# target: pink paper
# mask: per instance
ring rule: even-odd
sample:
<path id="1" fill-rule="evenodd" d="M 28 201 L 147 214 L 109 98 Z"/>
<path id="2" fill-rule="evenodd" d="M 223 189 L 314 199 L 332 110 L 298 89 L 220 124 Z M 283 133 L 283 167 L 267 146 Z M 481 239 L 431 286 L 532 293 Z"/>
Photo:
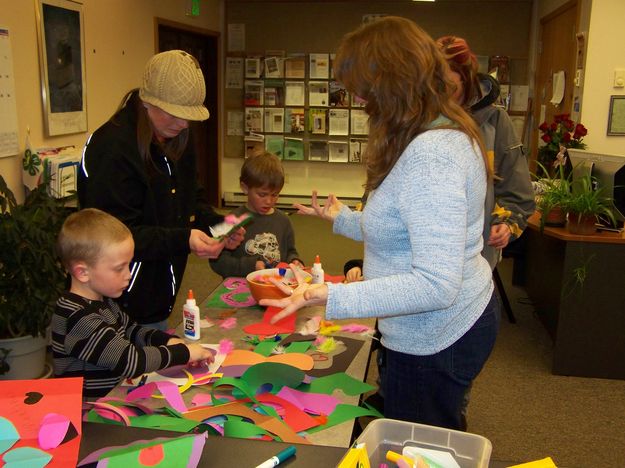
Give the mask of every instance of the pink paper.
<path id="1" fill-rule="evenodd" d="M 163 395 L 172 408 L 180 412 L 185 412 L 187 409 L 180 393 L 177 385 L 171 382 L 165 381 L 157 381 L 148 383 L 137 388 L 128 393 L 126 397 L 126 401 L 132 401 L 143 398 L 150 398 L 156 388 Z"/>
<path id="2" fill-rule="evenodd" d="M 44 450 L 48 450 L 53 449 L 60 445 L 64 439 L 70 424 L 69 418 L 63 415 L 54 413 L 50 413 L 45 415 L 41 423 L 38 435 L 39 447 Z"/>
<path id="3" fill-rule="evenodd" d="M 93 403 L 96 413 L 104 418 L 109 419 L 114 421 L 123 422 L 127 426 L 131 425 L 129 418 L 125 411 L 120 407 L 119 407 L 103 402 L 98 401 Z"/>
<path id="4" fill-rule="evenodd" d="M 303 392 L 284 386 L 276 395 L 290 402 L 302 410 L 314 414 L 322 414 L 327 415 L 331 414 L 340 402 L 338 399 L 330 395 L 314 393 Z"/>
<path id="5" fill-rule="evenodd" d="M 230 317 L 219 321 L 219 326 L 223 329 L 229 330 L 235 328 L 237 324 L 237 319 L 234 317 Z"/>

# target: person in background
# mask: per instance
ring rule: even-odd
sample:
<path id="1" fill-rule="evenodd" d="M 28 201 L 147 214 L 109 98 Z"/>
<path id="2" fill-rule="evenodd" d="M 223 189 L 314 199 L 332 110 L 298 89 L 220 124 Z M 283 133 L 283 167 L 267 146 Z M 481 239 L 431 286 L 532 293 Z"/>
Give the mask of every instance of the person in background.
<path id="1" fill-rule="evenodd" d="M 104 396 L 124 378 L 132 378 L 171 366 L 213 360 L 212 353 L 198 344 L 185 345 L 183 340 L 153 328 L 142 327 L 130 319 L 113 299 L 119 297 L 127 287 L 131 278 L 129 267 L 133 254 L 134 244 L 130 230 L 116 218 L 100 210 L 91 208 L 72 213 L 65 221 L 58 237 L 57 252 L 63 265 L 72 278 L 69 290 L 61 295 L 52 318 L 52 345 L 55 377 L 83 377 L 83 397 L 91 398 Z"/>
<path id="2" fill-rule="evenodd" d="M 274 322 L 305 306 L 326 305 L 327 319 L 350 319 L 360 317 L 377 317 L 382 344 L 386 350 L 386 375 L 383 381 L 385 417 L 457 429 L 461 429 L 461 410 L 464 393 L 485 363 L 494 345 L 499 322 L 499 305 L 493 294 L 492 275 L 487 261 L 481 256 L 486 188 L 489 172 L 481 147 L 481 137 L 476 123 L 452 98 L 448 81 L 449 68 L 439 48 L 429 35 L 409 19 L 388 16 L 362 26 L 343 37 L 336 54 L 335 74 L 349 92 L 366 100 L 369 128 L 366 161 L 368 199 L 363 212 L 353 212 L 332 194 L 321 207 L 314 191 L 311 207 L 296 205 L 300 213 L 319 216 L 333 222 L 333 231 L 364 243 L 363 280 L 346 284 L 309 284 L 303 281 L 301 271 L 293 267 L 300 284 L 293 290 L 277 281 L 273 281 L 288 297 L 276 300 L 262 300 L 260 304 L 282 307 Z"/>
<path id="3" fill-rule="evenodd" d="M 520 236 L 527 225 L 527 220 L 535 209 L 534 194 L 527 162 L 520 139 L 516 135 L 512 121 L 504 108 L 494 105 L 500 94 L 499 83 L 490 75 L 478 73 L 478 64 L 475 56 L 464 39 L 456 36 L 445 36 L 436 40 L 451 67 L 451 77 L 455 86 L 454 97 L 472 116 L 479 126 L 483 139 L 489 164 L 495 175 L 486 200 L 486 212 L 484 232 L 485 245 L 482 253 L 493 270 L 501 258 L 502 249 Z"/>
<path id="4" fill-rule="evenodd" d="M 295 246 L 295 237 L 292 225 L 286 214 L 275 207 L 284 184 L 284 172 L 280 159 L 272 153 L 266 152 L 250 156 L 243 163 L 240 175 L 240 188 L 247 197 L 247 203 L 232 212 L 237 216 L 248 214 L 252 216 L 251 223 L 247 225 L 245 238 L 239 247 L 231 251 L 225 251 L 216 259 L 210 259 L 211 268 L 223 277 L 243 277 L 256 270 L 275 267 L 280 262 L 292 263 L 304 267 Z"/>
<path id="5" fill-rule="evenodd" d="M 180 286 L 190 251 L 201 258 L 216 258 L 224 247 L 235 248 L 242 241 L 243 229 L 223 241 L 214 240 L 207 234 L 210 226 L 224 221 L 207 203 L 205 194 L 197 181 L 196 156 L 189 130 L 189 121 L 205 121 L 209 115 L 204 105 L 205 87 L 203 75 L 195 58 L 180 49 L 154 55 L 146 64 L 141 88 L 130 91 L 124 98 L 116 113 L 94 133 L 87 143 L 78 176 L 78 197 L 81 208 L 96 207 L 113 215 L 130 227 L 135 243 L 135 254 L 131 266 L 132 279 L 118 301 L 134 320 L 145 325 L 165 330 Z"/>

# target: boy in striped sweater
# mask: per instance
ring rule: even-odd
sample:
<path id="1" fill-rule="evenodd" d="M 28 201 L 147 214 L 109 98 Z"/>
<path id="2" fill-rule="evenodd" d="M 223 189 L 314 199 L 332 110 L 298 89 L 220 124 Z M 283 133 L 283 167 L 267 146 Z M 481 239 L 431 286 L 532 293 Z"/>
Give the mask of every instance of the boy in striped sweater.
<path id="1" fill-rule="evenodd" d="M 61 262 L 71 276 L 71 287 L 59 299 L 52 320 L 52 342 L 55 376 L 60 377 L 84 376 L 83 397 L 88 398 L 104 396 L 124 378 L 133 377 L 172 366 L 213 360 L 212 353 L 198 344 L 185 344 L 183 340 L 156 329 L 144 327 L 132 321 L 113 299 L 119 297 L 128 285 L 130 278 L 129 264 L 133 257 L 134 245 L 132 235 L 126 226 L 116 218 L 98 209 L 85 209 L 70 215 L 65 222 L 58 237 L 57 249 Z"/>

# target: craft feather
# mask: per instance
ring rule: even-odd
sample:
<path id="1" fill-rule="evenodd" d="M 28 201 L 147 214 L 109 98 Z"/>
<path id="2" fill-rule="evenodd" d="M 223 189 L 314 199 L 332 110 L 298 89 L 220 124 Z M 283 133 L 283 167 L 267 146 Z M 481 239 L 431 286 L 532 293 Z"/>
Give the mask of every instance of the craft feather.
<path id="1" fill-rule="evenodd" d="M 219 344 L 218 351 L 221 354 L 226 354 L 226 355 L 233 351 L 235 347 L 233 342 L 229 339 L 225 339 L 220 340 Z"/>
<path id="2" fill-rule="evenodd" d="M 334 338 L 330 337 L 327 337 L 317 348 L 317 350 L 322 353 L 326 354 L 330 353 L 335 350 L 339 342 L 337 342 Z"/>
<path id="3" fill-rule="evenodd" d="M 286 348 L 284 346 L 280 345 L 276 345 L 273 349 L 271 353 L 276 355 L 279 354 L 283 354 L 286 352 Z"/>
<path id="4" fill-rule="evenodd" d="M 298 333 L 305 336 L 310 335 L 316 334 L 318 331 L 320 326 L 321 318 L 320 316 L 315 316 L 306 321 L 306 322 L 298 331 Z"/>
<path id="5" fill-rule="evenodd" d="M 355 333 L 368 334 L 372 334 L 374 330 L 370 327 L 365 325 L 354 323 L 351 324 L 349 324 L 341 326 L 341 331 L 346 332 Z"/>
<path id="6" fill-rule="evenodd" d="M 234 317 L 230 317 L 220 321 L 220 325 L 219 326 L 223 329 L 229 330 L 235 328 L 237 325 L 237 319 Z"/>

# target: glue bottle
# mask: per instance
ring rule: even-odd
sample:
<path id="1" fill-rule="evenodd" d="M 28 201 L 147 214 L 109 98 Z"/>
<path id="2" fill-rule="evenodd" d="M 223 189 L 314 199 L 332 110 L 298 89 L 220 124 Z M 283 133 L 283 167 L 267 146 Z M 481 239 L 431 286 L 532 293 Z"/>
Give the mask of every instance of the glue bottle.
<path id="1" fill-rule="evenodd" d="M 312 284 L 324 284 L 325 281 L 324 272 L 321 265 L 319 255 L 316 255 L 311 271 L 312 277 Z"/>
<path id="2" fill-rule="evenodd" d="M 200 336 L 200 311 L 193 294 L 193 290 L 189 290 L 187 300 L 183 307 L 183 325 L 185 338 L 193 340 L 199 340 Z"/>

